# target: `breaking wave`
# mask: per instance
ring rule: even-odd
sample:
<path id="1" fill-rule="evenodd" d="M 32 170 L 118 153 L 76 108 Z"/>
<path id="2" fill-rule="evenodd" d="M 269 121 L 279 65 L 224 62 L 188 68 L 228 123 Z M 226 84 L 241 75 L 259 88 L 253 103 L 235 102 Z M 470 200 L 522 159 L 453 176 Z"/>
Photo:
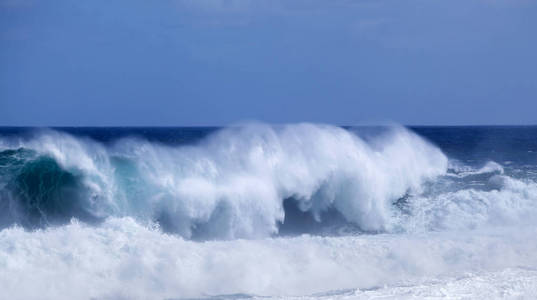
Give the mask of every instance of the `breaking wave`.
<path id="1" fill-rule="evenodd" d="M 420 193 L 424 183 L 446 173 L 447 157 L 436 147 L 404 128 L 392 127 L 372 137 L 363 138 L 349 130 L 327 125 L 300 124 L 275 127 L 261 124 L 250 124 L 221 130 L 194 144 L 177 146 L 171 146 L 138 138 L 123 138 L 109 145 L 59 132 L 47 130 L 35 134 L 30 138 L 5 138 L 0 141 L 0 184 L 3 227 L 18 224 L 28 228 L 41 228 L 49 225 L 66 224 L 72 217 L 88 223 L 100 222 L 111 216 L 122 217 L 129 216 L 143 222 L 158 224 L 161 229 L 189 238 L 200 239 L 221 238 L 226 239 L 264 237 L 277 234 L 279 230 L 293 231 L 292 224 L 312 226 L 325 223 L 345 224 L 360 231 L 379 232 L 392 230 L 398 221 L 394 217 L 394 202 L 408 194 Z"/>

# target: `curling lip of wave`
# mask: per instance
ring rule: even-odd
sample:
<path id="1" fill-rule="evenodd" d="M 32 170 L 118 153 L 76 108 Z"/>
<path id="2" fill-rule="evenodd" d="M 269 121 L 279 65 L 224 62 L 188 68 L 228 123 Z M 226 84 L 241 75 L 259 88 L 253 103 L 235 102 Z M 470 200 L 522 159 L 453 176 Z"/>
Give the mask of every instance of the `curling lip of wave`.
<path id="1" fill-rule="evenodd" d="M 347 130 L 327 125 L 300 124 L 274 127 L 261 124 L 250 124 L 244 126 L 222 129 L 196 144 L 174 147 L 127 137 L 108 147 L 88 139 L 76 138 L 64 133 L 48 131 L 29 140 L 5 141 L 0 142 L 10 149 L 22 147 L 36 152 L 42 156 L 52 158 L 57 165 L 77 179 L 84 188 L 75 196 L 79 210 L 97 219 L 109 216 L 133 216 L 139 219 L 158 222 L 163 229 L 190 238 L 215 238 L 259 237 L 268 236 L 278 231 L 278 224 L 285 221 L 283 202 L 287 198 L 295 201 L 300 210 L 310 213 L 318 221 L 322 221 L 323 212 L 334 208 L 347 221 L 364 230 L 376 231 L 389 230 L 392 225 L 391 203 L 411 190 L 419 191 L 423 182 L 445 173 L 447 168 L 447 159 L 440 150 L 404 128 L 394 127 L 367 141 Z M 53 199 L 63 191 L 60 185 L 58 192 L 38 199 L 45 208 L 47 200 L 60 203 L 63 199 Z M 9 202 L 19 201 L 11 192 Z M 51 212 L 46 211 L 39 211 L 45 215 Z"/>

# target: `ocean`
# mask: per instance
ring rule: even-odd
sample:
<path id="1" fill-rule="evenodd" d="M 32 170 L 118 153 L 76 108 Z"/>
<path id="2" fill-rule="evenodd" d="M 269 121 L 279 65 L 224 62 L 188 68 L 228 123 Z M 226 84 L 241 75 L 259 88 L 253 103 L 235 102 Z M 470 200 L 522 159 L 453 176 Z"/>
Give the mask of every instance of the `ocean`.
<path id="1" fill-rule="evenodd" d="M 537 126 L 413 127 L 394 126 L 350 127 L 306 123 L 282 125 L 247 123 L 231 127 L 125 128 L 40 128 L 0 127 L 0 299 L 423 299 L 530 299 L 537 298 Z"/>

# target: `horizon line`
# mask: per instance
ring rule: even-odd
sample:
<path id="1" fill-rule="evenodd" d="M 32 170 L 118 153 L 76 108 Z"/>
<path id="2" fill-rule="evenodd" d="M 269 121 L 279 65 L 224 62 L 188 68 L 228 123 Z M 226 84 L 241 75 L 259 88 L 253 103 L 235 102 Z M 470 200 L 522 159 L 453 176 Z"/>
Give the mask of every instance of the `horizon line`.
<path id="1" fill-rule="evenodd" d="M 239 123 L 238 124 L 218 125 L 0 125 L 0 128 L 214 128 L 237 127 L 248 123 Z M 385 126 L 398 125 L 406 127 L 537 127 L 537 124 L 454 124 L 433 124 L 401 124 L 393 122 L 392 123 L 376 124 L 359 124 L 351 125 L 333 124 L 321 122 L 307 122 L 285 123 L 276 123 L 258 122 L 260 123 L 275 126 L 281 126 L 304 123 L 331 125 L 341 127 L 368 127 Z"/>

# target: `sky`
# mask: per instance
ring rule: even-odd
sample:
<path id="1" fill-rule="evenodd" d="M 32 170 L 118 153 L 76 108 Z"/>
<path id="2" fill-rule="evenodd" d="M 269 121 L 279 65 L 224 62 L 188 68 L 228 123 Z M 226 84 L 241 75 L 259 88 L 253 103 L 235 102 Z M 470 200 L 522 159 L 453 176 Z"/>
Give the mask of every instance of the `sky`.
<path id="1" fill-rule="evenodd" d="M 0 126 L 218 126 L 253 120 L 272 123 L 314 122 L 349 125 L 383 122 L 421 125 L 537 124 L 537 0 L 197 0 L 0 0 Z"/>

